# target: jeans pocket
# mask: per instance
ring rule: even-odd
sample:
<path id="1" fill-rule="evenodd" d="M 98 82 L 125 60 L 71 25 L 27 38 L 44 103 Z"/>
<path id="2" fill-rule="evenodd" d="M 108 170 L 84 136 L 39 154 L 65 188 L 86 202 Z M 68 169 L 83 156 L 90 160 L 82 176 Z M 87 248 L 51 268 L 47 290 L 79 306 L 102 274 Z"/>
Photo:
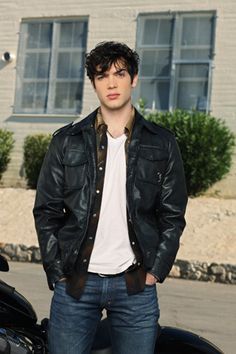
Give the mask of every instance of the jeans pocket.
<path id="1" fill-rule="evenodd" d="M 152 284 L 145 284 L 145 287 L 151 288 L 156 286 L 156 283 Z"/>

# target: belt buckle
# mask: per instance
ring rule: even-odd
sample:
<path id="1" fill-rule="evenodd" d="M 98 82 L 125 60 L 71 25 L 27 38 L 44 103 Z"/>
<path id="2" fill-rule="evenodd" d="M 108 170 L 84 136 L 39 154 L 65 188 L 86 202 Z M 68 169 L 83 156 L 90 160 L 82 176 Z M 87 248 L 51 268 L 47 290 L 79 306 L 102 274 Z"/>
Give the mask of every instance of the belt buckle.
<path id="1" fill-rule="evenodd" d="M 99 277 L 104 278 L 109 277 L 109 275 L 106 275 L 101 273 L 97 273 Z"/>

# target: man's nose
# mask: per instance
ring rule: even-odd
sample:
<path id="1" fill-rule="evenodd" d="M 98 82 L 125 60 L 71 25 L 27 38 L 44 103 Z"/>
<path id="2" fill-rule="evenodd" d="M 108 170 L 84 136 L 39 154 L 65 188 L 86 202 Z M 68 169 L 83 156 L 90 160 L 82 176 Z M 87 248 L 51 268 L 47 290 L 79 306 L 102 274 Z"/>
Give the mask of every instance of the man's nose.
<path id="1" fill-rule="evenodd" d="M 117 86 L 117 82 L 115 77 L 112 75 L 111 74 L 108 78 L 108 88 L 113 88 Z"/>

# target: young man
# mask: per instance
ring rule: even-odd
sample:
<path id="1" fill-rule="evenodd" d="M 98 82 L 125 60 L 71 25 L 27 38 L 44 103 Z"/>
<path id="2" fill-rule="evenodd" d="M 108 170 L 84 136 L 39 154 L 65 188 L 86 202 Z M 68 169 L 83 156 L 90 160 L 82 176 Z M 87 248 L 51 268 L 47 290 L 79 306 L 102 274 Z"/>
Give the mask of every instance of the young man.
<path id="1" fill-rule="evenodd" d="M 184 215 L 187 199 L 184 175 L 181 157 L 173 134 L 165 129 L 147 121 L 133 108 L 131 101 L 131 94 L 137 83 L 138 73 L 138 55 L 124 44 L 115 42 L 104 42 L 97 45 L 86 57 L 86 69 L 101 106 L 81 122 L 68 125 L 55 133 L 42 167 L 38 183 L 34 214 L 44 268 L 46 272 L 50 289 L 54 289 L 54 295 L 52 300 L 49 329 L 49 346 L 51 354 L 90 354 L 93 340 L 103 309 L 107 310 L 111 331 L 113 354 L 153 354 L 155 346 L 159 313 L 156 289 L 156 282 L 163 282 L 172 267 L 179 245 L 179 239 L 185 226 Z"/>

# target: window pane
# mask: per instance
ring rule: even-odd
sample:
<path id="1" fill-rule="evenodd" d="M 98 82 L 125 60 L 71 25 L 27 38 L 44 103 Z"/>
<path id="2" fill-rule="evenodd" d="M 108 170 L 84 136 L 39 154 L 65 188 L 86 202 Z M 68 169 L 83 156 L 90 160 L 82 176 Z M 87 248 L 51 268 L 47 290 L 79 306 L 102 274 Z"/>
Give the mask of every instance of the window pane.
<path id="1" fill-rule="evenodd" d="M 46 23 L 41 24 L 39 23 L 30 23 L 32 24 L 28 24 L 27 29 L 28 27 L 27 35 L 27 39 L 26 48 L 30 49 L 31 48 L 50 48 L 51 44 L 52 34 L 52 24 Z"/>
<path id="2" fill-rule="evenodd" d="M 28 24 L 27 39 L 26 48 L 37 48 L 38 44 L 37 45 L 38 41 L 39 35 L 40 24 Z"/>
<path id="3" fill-rule="evenodd" d="M 143 38 L 142 43 L 146 45 L 152 44 L 165 45 L 170 45 L 172 42 L 173 27 L 173 23 L 172 19 L 147 19 L 146 21 L 145 19 Z"/>
<path id="4" fill-rule="evenodd" d="M 157 32 L 158 24 L 158 20 L 156 19 L 147 19 L 146 21 L 145 19 L 144 31 L 143 35 L 143 39 L 142 43 L 147 45 L 148 44 L 155 44 L 156 42 Z"/>
<path id="5" fill-rule="evenodd" d="M 159 81 L 153 80 L 151 81 L 144 81 L 140 83 L 140 93 L 139 98 L 143 99 L 146 107 L 152 109 L 168 110 L 169 108 L 169 96 L 170 82 L 166 80 L 167 81 Z"/>
<path id="6" fill-rule="evenodd" d="M 143 101 L 144 99 L 145 107 L 150 108 L 151 108 L 154 106 L 155 102 L 155 80 L 151 80 L 153 81 L 146 81 L 140 82 L 140 85 L 139 98 L 141 98 Z"/>
<path id="7" fill-rule="evenodd" d="M 41 108 L 44 112 L 46 108 L 47 96 L 47 83 L 37 83 L 36 88 L 35 100 L 34 105 L 35 108 Z"/>
<path id="8" fill-rule="evenodd" d="M 71 54 L 68 52 L 58 53 L 58 61 L 57 74 L 57 78 L 69 78 L 70 66 L 70 58 Z"/>
<path id="9" fill-rule="evenodd" d="M 50 54 L 48 53 L 27 53 L 25 61 L 24 78 L 48 78 L 49 74 Z"/>
<path id="10" fill-rule="evenodd" d="M 191 45 L 209 45 L 210 47 L 212 40 L 212 17 L 199 17 L 195 18 L 191 17 L 189 18 L 184 18 L 183 21 L 182 41 L 182 45 L 188 46 Z"/>
<path id="11" fill-rule="evenodd" d="M 73 29 L 73 23 L 61 23 L 60 28 L 60 36 L 59 47 L 61 48 L 65 48 L 72 47 L 72 43 Z"/>
<path id="12" fill-rule="evenodd" d="M 34 106 L 34 96 L 35 84 L 33 83 L 24 83 L 22 89 L 22 105 L 21 103 L 22 108 L 26 109 L 29 108 L 33 108 Z"/>
<path id="13" fill-rule="evenodd" d="M 78 52 L 79 53 L 73 53 L 71 57 L 71 64 L 70 77 L 73 78 L 83 78 L 84 68 L 84 56 L 82 53 Z"/>
<path id="14" fill-rule="evenodd" d="M 48 53 L 39 53 L 38 58 L 38 62 L 37 77 L 40 78 L 48 78 L 49 76 L 49 72 L 50 58 L 50 54 Z"/>
<path id="15" fill-rule="evenodd" d="M 181 59 L 192 60 L 209 60 L 211 57 L 211 48 L 207 48 L 209 49 L 182 49 L 181 52 Z"/>
<path id="16" fill-rule="evenodd" d="M 81 105 L 82 97 L 82 84 L 81 82 L 77 83 L 64 82 L 56 83 L 55 109 L 72 109 L 76 111 L 80 109 Z"/>
<path id="17" fill-rule="evenodd" d="M 80 82 L 76 83 L 71 83 L 70 86 L 69 103 L 69 108 L 73 108 L 77 111 L 81 109 L 80 108 L 82 104 L 82 83 Z"/>
<path id="18" fill-rule="evenodd" d="M 83 77 L 84 67 L 84 55 L 83 58 L 81 53 L 71 52 L 73 53 L 67 52 L 62 52 L 64 53 L 59 53 L 58 58 L 57 78 L 81 78 Z"/>
<path id="19" fill-rule="evenodd" d="M 57 83 L 56 86 L 55 106 L 55 108 L 64 108 L 68 106 L 69 87 L 69 83 L 68 83 L 62 82 L 64 83 Z"/>
<path id="20" fill-rule="evenodd" d="M 78 22 L 76 23 L 70 22 L 66 23 L 62 23 L 60 26 L 60 36 L 59 47 L 62 48 L 66 48 L 70 47 L 77 48 L 83 48 L 87 45 L 86 44 L 87 22 Z"/>
<path id="21" fill-rule="evenodd" d="M 160 24 L 158 34 L 158 38 L 157 42 L 158 44 L 162 44 L 171 45 L 172 41 L 173 33 L 173 24 L 174 24 L 172 19 L 162 19 L 161 21 L 160 19 Z"/>
<path id="22" fill-rule="evenodd" d="M 141 59 L 140 76 L 158 76 L 162 77 L 163 76 L 169 76 L 170 74 L 171 62 L 171 51 L 169 50 L 149 50 L 143 52 Z"/>
<path id="23" fill-rule="evenodd" d="M 201 110 L 205 111 L 207 106 L 207 93 L 208 83 L 205 81 L 200 82 L 196 82 L 192 81 L 194 82 L 179 82 L 178 87 L 177 108 L 188 110 L 191 109 Z"/>
<path id="24" fill-rule="evenodd" d="M 141 58 L 140 73 L 141 76 L 154 76 L 155 66 L 155 62 L 156 52 L 155 50 L 152 50 L 148 51 L 144 51 Z"/>
<path id="25" fill-rule="evenodd" d="M 177 76 L 180 78 L 203 78 L 207 79 L 208 77 L 209 68 L 208 64 L 181 64 L 183 65 L 179 65 L 177 71 Z"/>
<path id="26" fill-rule="evenodd" d="M 52 24 L 48 23 L 42 23 L 41 26 L 40 36 L 39 43 L 39 47 L 42 48 L 49 48 L 51 47 L 52 33 Z"/>
<path id="27" fill-rule="evenodd" d="M 25 59 L 24 74 L 24 78 L 36 78 L 37 76 L 37 59 L 38 55 L 35 53 L 27 53 Z"/>
<path id="28" fill-rule="evenodd" d="M 157 104 L 156 108 L 160 110 L 168 110 L 169 108 L 169 97 L 170 83 L 171 82 L 167 81 L 159 82 L 157 82 L 157 87 L 156 102 Z"/>
<path id="29" fill-rule="evenodd" d="M 156 75 L 160 77 L 164 76 L 168 76 L 170 75 L 171 65 L 171 51 L 169 50 L 160 50 L 157 52 L 156 63 Z"/>
<path id="30" fill-rule="evenodd" d="M 80 23 L 75 23 L 74 25 L 74 29 L 73 38 L 72 47 L 83 48 L 86 46 L 86 40 L 87 26 L 87 22 L 82 22 Z"/>

